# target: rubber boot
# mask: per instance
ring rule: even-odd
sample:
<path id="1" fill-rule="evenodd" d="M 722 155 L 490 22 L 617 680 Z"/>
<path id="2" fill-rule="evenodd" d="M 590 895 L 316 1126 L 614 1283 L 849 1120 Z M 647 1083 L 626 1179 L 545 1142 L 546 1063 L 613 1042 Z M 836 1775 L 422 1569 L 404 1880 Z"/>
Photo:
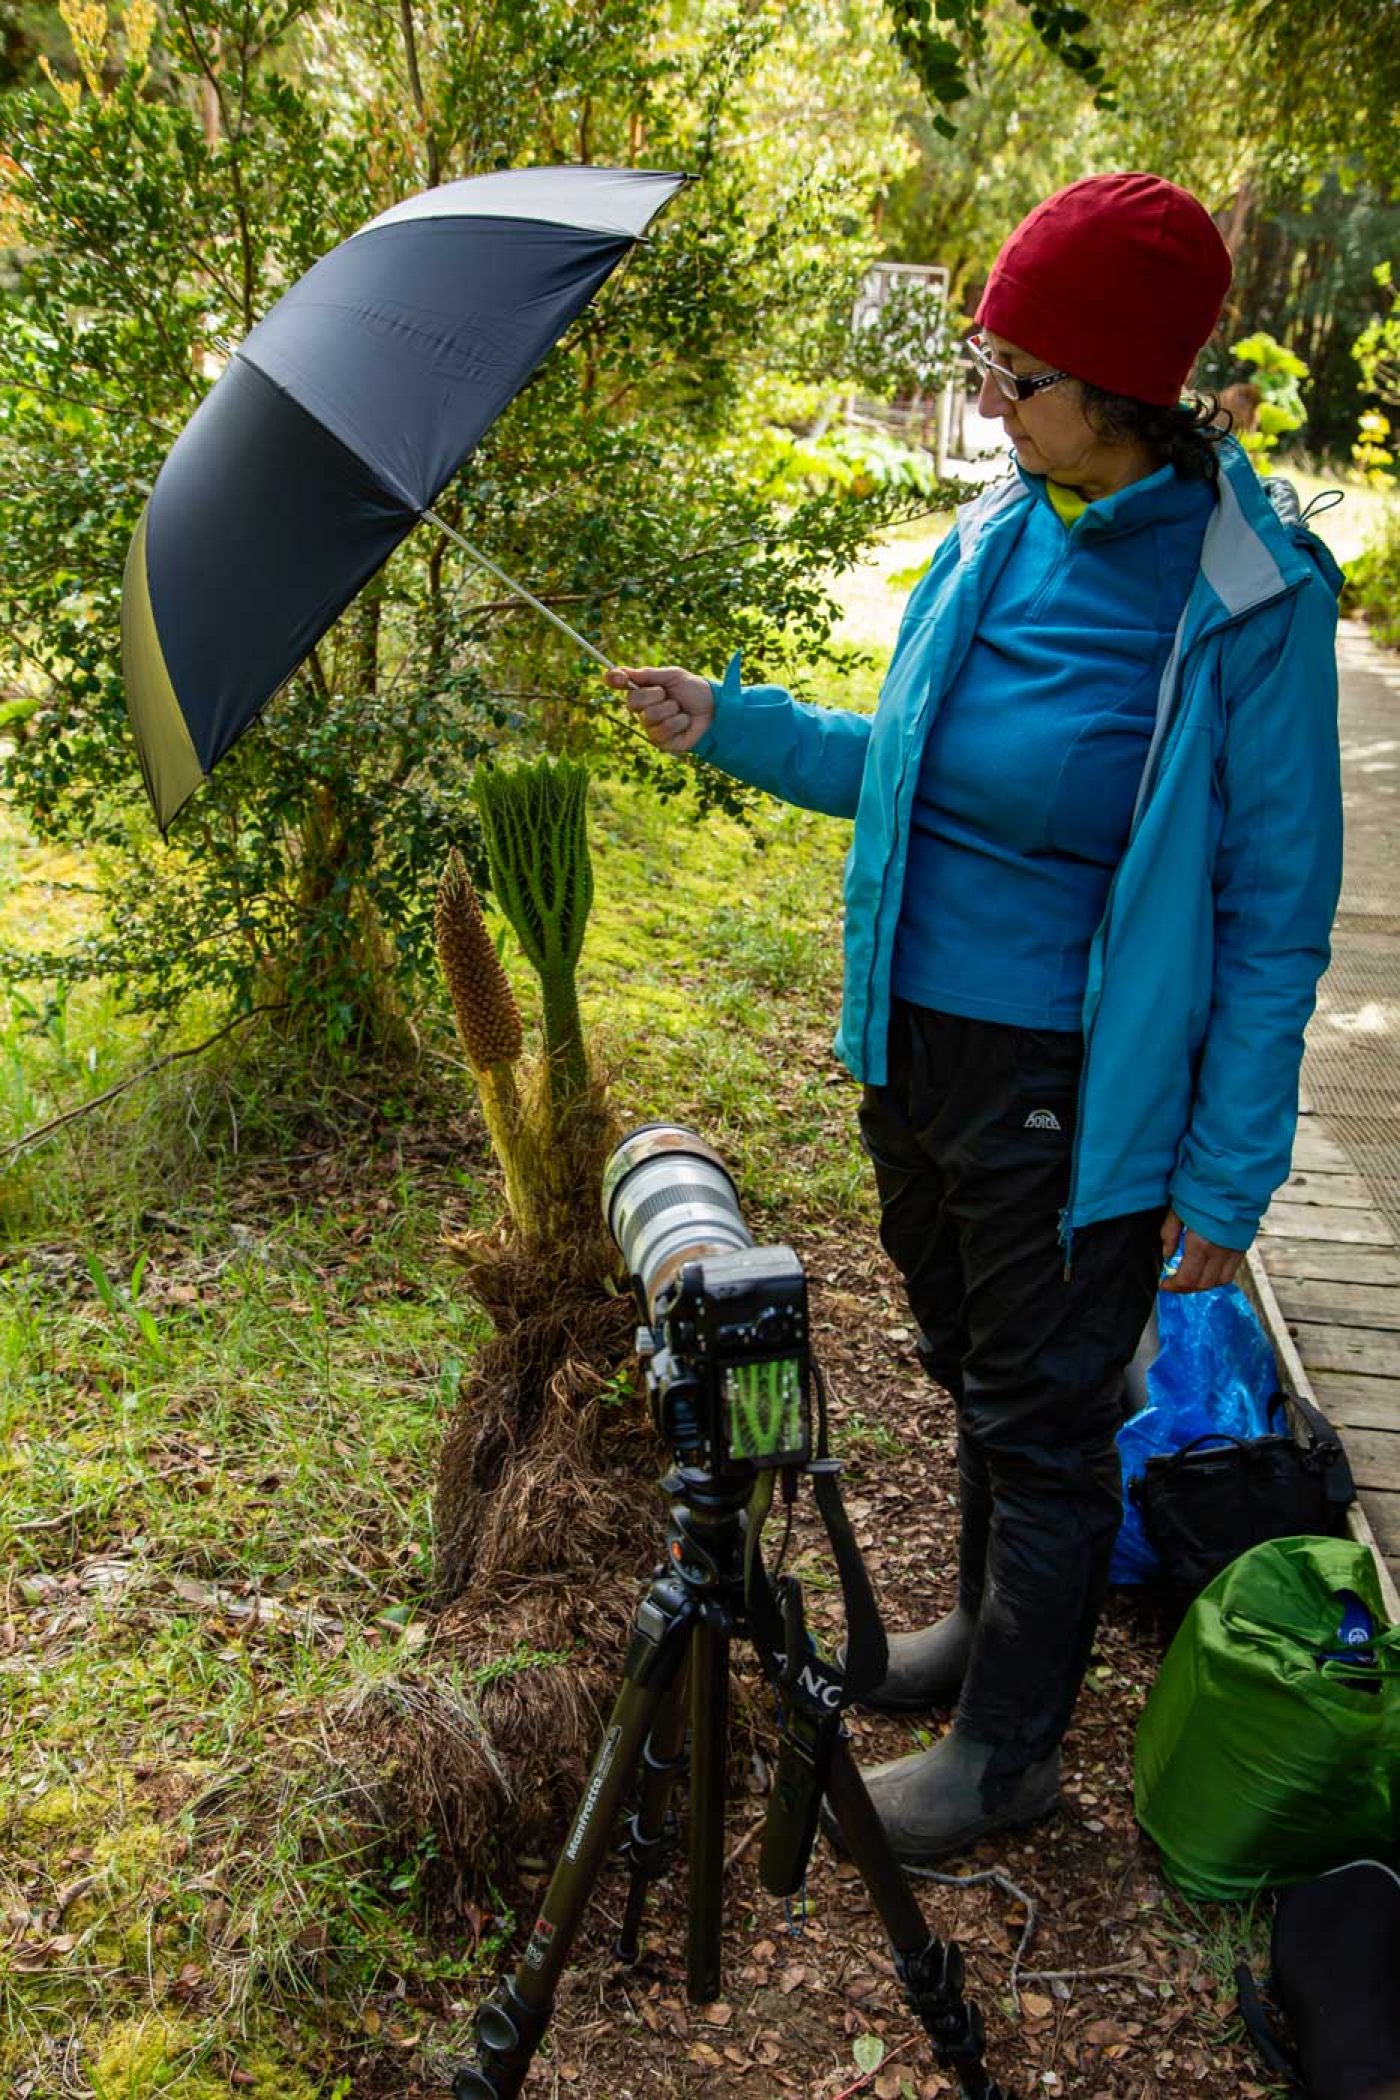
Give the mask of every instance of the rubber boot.
<path id="1" fill-rule="evenodd" d="M 928 1628 L 889 1637 L 889 1665 L 884 1679 L 859 1702 L 864 1708 L 885 1713 L 908 1713 L 951 1708 L 958 1700 L 972 1648 L 982 1595 L 992 1504 L 985 1464 L 964 1436 L 959 1437 L 960 1546 L 958 1600 L 953 1610 Z"/>
<path id="2" fill-rule="evenodd" d="M 1059 1749 L 1089 1657 L 1107 1582 L 1117 1495 L 1117 1451 L 1112 1447 L 1083 1453 L 1058 1494 L 1044 1492 L 1044 1469 L 1033 1457 L 1022 1466 L 1003 1453 L 996 1461 L 998 1487 L 987 1549 L 984 1591 L 953 1730 L 931 1749 L 862 1774 L 898 1859 L 906 1865 L 926 1865 L 985 1837 L 1047 1816 L 1058 1804 Z"/>
<path id="3" fill-rule="evenodd" d="M 932 1749 L 861 1772 L 896 1857 L 904 1866 L 928 1866 L 995 1833 L 1024 1826 L 1052 1813 L 1059 1804 L 1060 1756 L 1058 1748 L 1017 1773 L 998 1773 L 999 1747 L 972 1739 L 956 1724 Z"/>

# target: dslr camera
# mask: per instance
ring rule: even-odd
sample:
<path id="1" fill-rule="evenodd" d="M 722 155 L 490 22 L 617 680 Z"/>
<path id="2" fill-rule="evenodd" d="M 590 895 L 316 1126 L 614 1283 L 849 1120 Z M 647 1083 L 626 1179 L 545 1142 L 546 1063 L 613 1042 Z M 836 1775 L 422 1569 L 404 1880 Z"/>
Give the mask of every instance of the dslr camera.
<path id="1" fill-rule="evenodd" d="M 805 1465 L 811 1457 L 811 1375 L 806 1278 L 796 1254 L 787 1245 L 756 1246 L 745 1225 L 734 1185 L 718 1154 L 696 1135 L 673 1123 L 644 1124 L 621 1141 L 608 1161 L 603 1180 L 603 1215 L 629 1270 L 641 1319 L 638 1340 L 655 1427 L 680 1463 L 730 1477 L 753 1469 Z"/>

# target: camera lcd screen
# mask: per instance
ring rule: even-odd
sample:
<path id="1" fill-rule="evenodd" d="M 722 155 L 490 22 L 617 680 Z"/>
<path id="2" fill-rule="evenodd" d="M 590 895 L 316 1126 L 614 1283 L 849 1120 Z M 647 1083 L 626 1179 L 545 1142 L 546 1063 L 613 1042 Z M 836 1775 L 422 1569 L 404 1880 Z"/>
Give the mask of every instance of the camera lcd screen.
<path id="1" fill-rule="evenodd" d="M 807 1436 L 801 1360 L 785 1357 L 737 1363 L 724 1367 L 724 1400 L 730 1457 L 763 1466 L 806 1456 Z"/>

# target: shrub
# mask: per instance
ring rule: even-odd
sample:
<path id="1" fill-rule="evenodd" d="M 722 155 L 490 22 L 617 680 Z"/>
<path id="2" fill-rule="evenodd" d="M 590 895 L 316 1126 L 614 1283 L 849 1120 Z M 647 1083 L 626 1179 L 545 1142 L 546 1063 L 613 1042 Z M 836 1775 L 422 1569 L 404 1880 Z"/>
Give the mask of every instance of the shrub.
<path id="1" fill-rule="evenodd" d="M 1359 612 L 1370 624 L 1373 637 L 1386 646 L 1400 647 L 1400 505 L 1390 505 L 1379 533 L 1348 568 L 1344 608 Z"/>

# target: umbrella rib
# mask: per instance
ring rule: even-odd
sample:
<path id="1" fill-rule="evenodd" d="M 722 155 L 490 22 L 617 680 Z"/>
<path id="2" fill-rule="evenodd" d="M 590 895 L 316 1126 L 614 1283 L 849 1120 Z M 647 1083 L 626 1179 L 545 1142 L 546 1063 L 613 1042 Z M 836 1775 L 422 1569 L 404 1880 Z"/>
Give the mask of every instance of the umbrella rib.
<path id="1" fill-rule="evenodd" d="M 576 629 L 517 581 L 512 578 L 431 508 L 425 508 L 419 513 L 423 519 L 430 522 L 469 555 L 471 559 L 494 576 L 512 592 L 536 610 L 607 670 L 618 668 L 601 650 L 581 635 Z"/>

